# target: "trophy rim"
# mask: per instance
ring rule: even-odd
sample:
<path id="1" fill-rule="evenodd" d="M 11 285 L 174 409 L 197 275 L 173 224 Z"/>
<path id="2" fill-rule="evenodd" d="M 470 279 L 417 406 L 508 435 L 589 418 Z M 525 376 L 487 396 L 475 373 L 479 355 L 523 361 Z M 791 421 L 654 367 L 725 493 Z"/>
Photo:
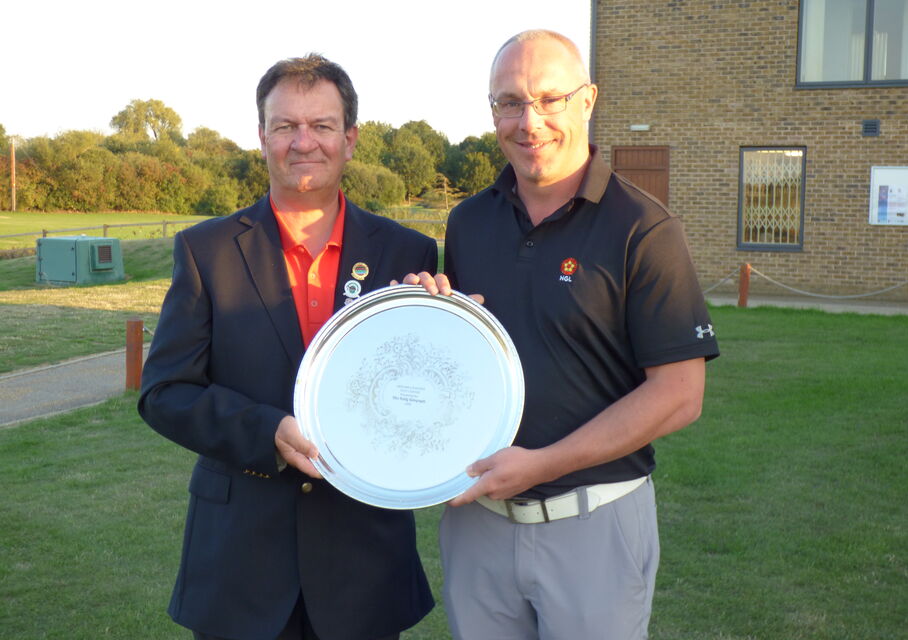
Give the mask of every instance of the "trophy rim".
<path id="1" fill-rule="evenodd" d="M 449 295 L 432 295 L 419 285 L 397 285 L 378 289 L 359 297 L 332 316 L 314 336 L 299 366 L 294 388 L 293 409 L 302 435 L 317 446 L 320 455 L 311 462 L 331 485 L 350 497 L 373 506 L 392 509 L 414 509 L 427 507 L 446 502 L 467 490 L 477 479 L 466 475 L 466 467 L 473 462 L 511 444 L 518 430 L 524 407 L 524 377 L 517 350 L 503 326 L 486 308 L 468 296 L 456 291 Z M 374 470 L 358 469 L 339 459 L 331 446 L 331 415 L 321 415 L 316 411 L 318 390 L 322 384 L 336 385 L 339 381 L 326 380 L 326 366 L 345 336 L 385 311 L 414 307 L 449 314 L 479 336 L 479 344 L 487 345 L 500 370 L 499 382 L 502 405 L 494 424 L 483 426 L 482 438 L 487 436 L 482 448 L 482 455 L 460 461 L 459 472 L 447 479 L 425 486 L 416 477 L 412 487 L 393 489 L 376 484 L 361 476 L 371 475 Z"/>

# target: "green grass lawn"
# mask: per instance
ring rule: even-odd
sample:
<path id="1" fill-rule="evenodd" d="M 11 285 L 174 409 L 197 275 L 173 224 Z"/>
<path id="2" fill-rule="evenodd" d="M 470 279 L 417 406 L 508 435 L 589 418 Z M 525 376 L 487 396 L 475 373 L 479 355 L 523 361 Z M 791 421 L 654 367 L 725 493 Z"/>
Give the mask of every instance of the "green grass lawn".
<path id="1" fill-rule="evenodd" d="M 172 266 L 171 252 L 172 238 L 126 241 L 121 243 L 127 280 L 122 283 L 99 286 L 51 286 L 35 283 L 35 256 L 0 260 L 0 374 L 16 369 L 62 361 L 70 358 L 118 349 L 124 347 L 126 320 L 136 317 L 141 318 L 149 329 L 154 329 L 162 300 L 168 287 Z"/>
<path id="2" fill-rule="evenodd" d="M 905 364 L 908 360 L 908 318 L 839 314 L 785 309 L 720 307 L 712 310 L 724 355 L 710 364 L 704 414 L 696 424 L 659 442 L 656 479 L 663 550 L 651 630 L 654 640 L 735 639 L 902 639 L 908 614 L 908 520 L 904 501 L 908 491 L 908 397 Z M 134 411 L 135 394 L 127 394 L 102 405 L 0 431 L 0 540 L 0 635 L 5 638 L 183 638 L 164 613 L 178 562 L 192 456 L 146 428 Z M 421 553 L 437 593 L 441 580 L 435 533 L 440 508 L 418 511 Z M 409 640 L 447 638 L 441 605 L 405 637 Z"/>
<path id="3" fill-rule="evenodd" d="M 20 212 L 0 211 L 0 249 L 24 247 L 34 248 L 36 239 L 45 228 L 52 235 L 72 235 L 103 236 L 103 225 L 114 225 L 144 223 L 156 223 L 150 225 L 121 227 L 113 226 L 108 229 L 107 236 L 130 240 L 162 237 L 163 229 L 162 222 L 166 220 L 168 224 L 167 235 L 172 236 L 174 232 L 211 216 L 196 216 L 148 212 L 105 212 L 91 213 L 69 212 Z M 4 237 L 10 234 L 37 233 L 30 236 Z M 64 229 L 81 229 L 77 231 L 56 232 Z"/>
<path id="4" fill-rule="evenodd" d="M 102 286 L 54 286 L 35 283 L 35 256 L 0 260 L 0 374 L 17 369 L 63 361 L 70 358 L 114 350 L 124 346 L 126 320 L 137 317 L 143 320 L 147 328 L 154 330 L 162 301 L 169 285 L 172 268 L 172 238 L 125 241 L 121 243 L 126 281 Z M 443 246 L 439 252 L 439 266 L 443 260 Z"/>

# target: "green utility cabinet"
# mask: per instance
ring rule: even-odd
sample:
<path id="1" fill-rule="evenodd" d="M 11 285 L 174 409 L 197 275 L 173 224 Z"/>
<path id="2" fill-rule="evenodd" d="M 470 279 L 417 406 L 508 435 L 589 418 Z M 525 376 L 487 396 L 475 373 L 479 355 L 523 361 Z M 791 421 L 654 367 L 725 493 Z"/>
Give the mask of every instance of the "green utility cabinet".
<path id="1" fill-rule="evenodd" d="M 81 236 L 39 237 L 36 248 L 36 281 L 41 283 L 60 284 L 100 284 L 124 280 L 125 276 L 119 239 L 114 238 Z"/>

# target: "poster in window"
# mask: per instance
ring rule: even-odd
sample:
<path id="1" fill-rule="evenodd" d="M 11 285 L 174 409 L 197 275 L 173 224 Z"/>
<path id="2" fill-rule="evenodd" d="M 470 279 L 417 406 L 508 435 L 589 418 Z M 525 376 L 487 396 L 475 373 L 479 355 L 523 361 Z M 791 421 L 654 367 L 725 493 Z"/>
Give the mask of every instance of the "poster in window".
<path id="1" fill-rule="evenodd" d="M 870 214 L 869 223 L 876 225 L 908 225 L 908 167 L 871 167 Z"/>

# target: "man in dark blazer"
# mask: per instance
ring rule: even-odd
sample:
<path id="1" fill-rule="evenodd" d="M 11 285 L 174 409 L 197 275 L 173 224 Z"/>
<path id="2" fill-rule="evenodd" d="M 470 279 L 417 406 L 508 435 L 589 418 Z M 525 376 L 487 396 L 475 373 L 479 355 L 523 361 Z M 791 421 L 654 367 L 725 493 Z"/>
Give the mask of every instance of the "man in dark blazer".
<path id="1" fill-rule="evenodd" d="M 154 430 L 200 455 L 189 482 L 190 499 L 181 564 L 168 612 L 176 622 L 193 630 L 197 638 L 363 640 L 394 637 L 421 619 L 434 604 L 417 552 L 412 512 L 376 509 L 346 497 L 321 478 L 309 459 L 318 454 L 313 444 L 302 437 L 292 411 L 294 380 L 302 356 L 318 325 L 347 301 L 411 272 L 436 269 L 437 249 L 433 240 L 347 203 L 339 188 L 343 167 L 352 156 L 356 140 L 356 94 L 344 70 L 318 55 L 276 63 L 260 81 L 257 94 L 261 148 L 269 169 L 270 193 L 252 206 L 227 217 L 205 221 L 176 235 L 174 243 L 174 273 L 143 373 L 139 412 Z"/>

